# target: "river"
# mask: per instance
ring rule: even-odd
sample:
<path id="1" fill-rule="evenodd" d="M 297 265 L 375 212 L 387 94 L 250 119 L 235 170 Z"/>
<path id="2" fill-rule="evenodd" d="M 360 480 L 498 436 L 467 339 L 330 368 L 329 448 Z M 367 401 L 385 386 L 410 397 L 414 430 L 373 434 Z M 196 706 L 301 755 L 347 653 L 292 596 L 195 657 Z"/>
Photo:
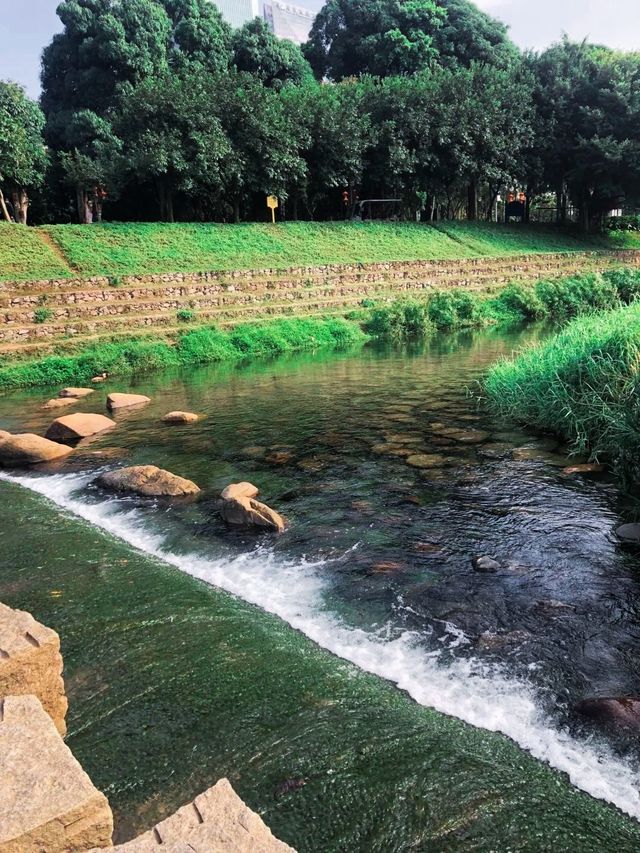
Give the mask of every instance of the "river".
<path id="1" fill-rule="evenodd" d="M 59 471 L 0 474 L 0 600 L 29 610 L 61 633 L 70 703 L 69 744 L 115 809 L 119 838 L 128 838 L 225 775 L 279 835 L 301 851 L 508 850 L 638 850 L 640 840 L 640 777 L 637 739 L 580 718 L 573 708 L 583 697 L 638 694 L 640 629 L 637 557 L 618 548 L 611 532 L 629 510 L 609 476 L 567 477 L 561 469 L 571 461 L 555 442 L 490 420 L 469 393 L 491 362 L 542 333 L 536 330 L 494 331 L 443 336 L 413 347 L 366 347 L 355 352 L 305 355 L 270 362 L 207 368 L 140 379 L 132 388 L 153 398 L 150 406 L 119 417 L 118 428 L 81 448 Z M 198 502 L 172 503 L 106 495 L 92 483 L 98 472 L 115 465 L 149 463 L 195 480 L 205 492 Z M 288 532 L 276 539 L 229 532 L 218 517 L 216 499 L 223 486 L 242 479 L 259 485 L 262 498 L 288 518 Z M 54 416 L 40 409 L 46 393 L 30 391 L 6 396 L 0 404 L 0 429 L 42 432 Z M 159 418 L 175 408 L 202 414 L 196 425 L 168 428 Z M 102 411 L 107 390 L 128 390 L 114 381 L 69 410 Z M 473 570 L 472 560 L 489 555 L 501 565 L 493 575 Z"/>

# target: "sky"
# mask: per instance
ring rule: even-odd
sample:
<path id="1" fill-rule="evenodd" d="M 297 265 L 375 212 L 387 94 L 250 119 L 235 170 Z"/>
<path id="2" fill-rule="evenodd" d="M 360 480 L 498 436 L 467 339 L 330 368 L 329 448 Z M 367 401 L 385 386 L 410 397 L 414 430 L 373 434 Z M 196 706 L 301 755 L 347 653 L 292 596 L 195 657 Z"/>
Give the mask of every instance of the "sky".
<path id="1" fill-rule="evenodd" d="M 477 5 L 509 25 L 512 38 L 523 48 L 542 49 L 560 38 L 565 31 L 575 41 L 586 37 L 592 41 L 625 50 L 640 50 L 640 0 L 476 0 Z M 0 0 L 0 80 L 13 80 L 23 85 L 33 98 L 39 95 L 39 77 L 41 52 L 56 31 L 61 28 L 55 12 L 59 0 Z M 304 5 L 304 0 L 298 0 L 299 5 Z"/>

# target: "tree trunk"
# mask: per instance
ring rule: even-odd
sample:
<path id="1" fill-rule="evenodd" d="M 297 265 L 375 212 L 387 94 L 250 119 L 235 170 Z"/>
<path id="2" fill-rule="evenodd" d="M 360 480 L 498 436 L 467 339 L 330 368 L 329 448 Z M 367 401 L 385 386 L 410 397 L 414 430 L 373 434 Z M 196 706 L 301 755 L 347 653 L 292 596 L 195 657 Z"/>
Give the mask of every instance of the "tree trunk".
<path id="1" fill-rule="evenodd" d="M 88 196 L 86 191 L 80 187 L 76 187 L 76 198 L 78 218 L 79 223 L 83 225 L 88 223 L 87 215 L 88 201 Z"/>
<path id="2" fill-rule="evenodd" d="M 240 197 L 236 196 L 235 200 L 234 198 L 233 209 L 234 221 L 236 224 L 240 222 Z"/>
<path id="3" fill-rule="evenodd" d="M 93 206 L 94 222 L 102 222 L 103 203 L 98 192 L 94 190 L 93 197 Z"/>
<path id="4" fill-rule="evenodd" d="M 27 224 L 29 201 L 27 192 L 24 189 L 20 188 L 12 191 L 12 200 L 16 222 L 23 225 Z"/>
<path id="5" fill-rule="evenodd" d="M 467 201 L 467 219 L 470 221 L 476 221 L 478 218 L 478 205 L 477 182 L 474 180 L 468 184 Z"/>
<path id="6" fill-rule="evenodd" d="M 6 205 L 4 196 L 2 191 L 0 188 L 0 211 L 7 223 L 12 223 L 12 220 L 10 216 Z"/>
<path id="7" fill-rule="evenodd" d="M 294 193 L 292 200 L 292 217 L 293 221 L 298 221 L 298 194 Z"/>

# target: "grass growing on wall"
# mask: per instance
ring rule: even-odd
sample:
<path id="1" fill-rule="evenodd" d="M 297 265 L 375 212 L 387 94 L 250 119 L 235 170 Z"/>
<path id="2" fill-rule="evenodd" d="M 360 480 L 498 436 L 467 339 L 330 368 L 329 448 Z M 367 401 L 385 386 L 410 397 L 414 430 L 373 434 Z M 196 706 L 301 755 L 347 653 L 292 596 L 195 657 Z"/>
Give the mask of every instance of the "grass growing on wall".
<path id="1" fill-rule="evenodd" d="M 0 224 L 0 280 L 27 280 L 46 277 L 103 275 L 111 277 L 178 272 L 224 271 L 349 263 L 451 259 L 620 248 L 634 245 L 635 236 L 626 234 L 584 237 L 558 229 L 536 226 L 508 226 L 485 223 L 443 223 L 436 226 L 406 223 L 308 223 L 260 224 L 210 224 L 118 223 L 87 226 L 63 225 L 29 229 Z"/>
<path id="2" fill-rule="evenodd" d="M 115 376 L 128 376 L 142 374 L 167 368 L 276 355 L 304 350 L 345 347 L 364 342 L 366 336 L 358 325 L 341 319 L 286 319 L 258 325 L 242 325 L 227 333 L 207 326 L 180 335 L 174 345 L 170 341 L 134 340 L 104 343 L 90 347 L 79 353 L 48 356 L 40 359 L 10 364 L 0 367 L 0 390 L 23 387 L 51 386 L 75 382 L 89 382 L 93 376 L 105 372 Z"/>
<path id="3" fill-rule="evenodd" d="M 576 319 L 551 340 L 523 352 L 513 359 L 498 363 L 488 373 L 484 387 L 491 406 L 498 414 L 541 430 L 552 432 L 571 442 L 576 451 L 612 461 L 626 478 L 637 480 L 640 473 L 640 302 L 615 310 Z"/>

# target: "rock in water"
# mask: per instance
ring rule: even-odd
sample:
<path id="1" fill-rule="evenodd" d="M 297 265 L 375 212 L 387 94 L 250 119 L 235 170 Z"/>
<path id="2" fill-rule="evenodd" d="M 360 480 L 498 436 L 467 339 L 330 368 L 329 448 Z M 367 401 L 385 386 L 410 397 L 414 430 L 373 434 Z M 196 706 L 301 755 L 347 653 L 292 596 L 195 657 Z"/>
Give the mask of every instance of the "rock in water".
<path id="1" fill-rule="evenodd" d="M 249 483 L 230 484 L 222 493 L 221 516 L 229 526 L 238 527 L 264 529 L 279 533 L 284 531 L 285 527 L 284 519 L 276 512 L 266 505 L 254 499 L 260 491 L 256 487 Z"/>
<path id="2" fill-rule="evenodd" d="M 640 544 L 640 523 L 627 523 L 616 528 L 615 533 L 618 538 L 624 542 L 636 544 Z"/>
<path id="3" fill-rule="evenodd" d="M 24 434 L 12 435 L 8 438 L 0 442 L 0 465 L 7 467 L 15 467 L 38 464 L 62 459 L 72 453 L 73 449 L 66 445 L 57 443 L 34 434 Z"/>
<path id="4" fill-rule="evenodd" d="M 107 406 L 110 411 L 115 411 L 119 409 L 141 406 L 150 402 L 150 398 L 143 395 L 119 393 L 112 393 L 108 395 L 107 402 Z"/>
<path id="5" fill-rule="evenodd" d="M 67 407 L 74 404 L 78 403 L 78 398 L 67 397 L 63 398 L 59 397 L 51 399 L 45 403 L 42 407 L 44 409 L 57 409 Z"/>
<path id="6" fill-rule="evenodd" d="M 482 573 L 497 573 L 501 568 L 501 564 L 491 557 L 487 556 L 479 556 L 472 559 L 472 564 L 475 571 Z"/>
<path id="7" fill-rule="evenodd" d="M 583 715 L 602 722 L 609 723 L 628 728 L 640 729 L 640 699 L 629 697 L 620 697 L 616 698 L 596 698 L 583 700 L 576 706 L 576 710 Z"/>
<path id="8" fill-rule="evenodd" d="M 49 440 L 62 442 L 75 441 L 102 433 L 116 426 L 114 421 L 103 415 L 97 414 L 75 413 L 57 418 L 51 425 L 45 435 Z"/>
<path id="9" fill-rule="evenodd" d="M 80 399 L 85 397 L 93 393 L 95 389 L 87 388 L 80 388 L 70 387 L 64 389 L 60 391 L 59 396 L 61 398 L 67 398 Z"/>
<path id="10" fill-rule="evenodd" d="M 152 465 L 144 465 L 125 468 L 105 473 L 99 477 L 97 481 L 101 486 L 117 491 L 129 492 L 145 496 L 158 496 L 181 497 L 199 494 L 200 488 L 193 482 Z"/>
<path id="11" fill-rule="evenodd" d="M 11 433 L 7 431 L 1 430 L 0 431 L 0 443 L 6 440 L 11 437 Z"/>
<path id="12" fill-rule="evenodd" d="M 178 411 L 173 411 L 165 415 L 162 419 L 164 423 L 173 424 L 189 424 L 197 422 L 199 420 L 199 416 L 194 413 Z"/>

